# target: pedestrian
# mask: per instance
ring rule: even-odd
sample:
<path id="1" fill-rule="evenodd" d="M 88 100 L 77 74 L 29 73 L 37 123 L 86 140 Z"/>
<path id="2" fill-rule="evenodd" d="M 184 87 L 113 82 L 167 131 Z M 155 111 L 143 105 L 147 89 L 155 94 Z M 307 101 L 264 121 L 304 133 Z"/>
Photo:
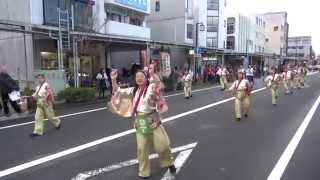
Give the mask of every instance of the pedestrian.
<path id="1" fill-rule="evenodd" d="M 184 88 L 185 98 L 188 99 L 191 97 L 192 97 L 192 83 L 193 75 L 191 70 L 185 70 L 184 74 L 182 78 L 182 80 L 184 83 Z"/>
<path id="2" fill-rule="evenodd" d="M 174 90 L 177 90 L 178 84 L 179 75 L 178 68 L 179 67 L 175 66 L 173 71 L 171 73 L 170 77 L 172 78 L 173 82 Z"/>
<path id="3" fill-rule="evenodd" d="M 229 73 L 227 69 L 222 65 L 219 69 L 217 73 L 219 75 L 220 79 L 221 92 L 222 91 L 224 91 L 226 87 L 227 81 L 227 76 Z"/>
<path id="4" fill-rule="evenodd" d="M 17 81 L 16 81 L 8 74 L 5 66 L 1 66 L 0 69 L 0 89 L 1 97 L 3 105 L 4 112 L 5 116 L 10 116 L 10 110 L 9 112 L 8 102 L 10 103 L 13 108 L 17 113 L 21 113 L 21 109 L 16 100 L 14 100 L 10 99 L 9 94 L 15 91 L 19 91 L 19 87 Z"/>
<path id="5" fill-rule="evenodd" d="M 265 65 L 263 68 L 263 80 L 268 74 L 268 65 Z"/>
<path id="6" fill-rule="evenodd" d="M 204 69 L 203 70 L 203 83 L 207 83 L 206 82 L 208 78 L 208 81 L 210 81 L 210 77 L 209 73 L 210 71 L 210 67 L 207 66 L 209 65 L 205 65 Z"/>
<path id="7" fill-rule="evenodd" d="M 250 64 L 249 66 L 246 70 L 245 73 L 246 71 L 246 76 L 249 81 L 253 87 L 254 83 L 254 70 L 252 66 Z"/>
<path id="8" fill-rule="evenodd" d="M 235 98 L 235 112 L 236 120 L 240 121 L 241 120 L 242 112 L 243 112 L 245 117 L 248 117 L 248 115 L 250 107 L 250 98 L 252 87 L 250 83 L 246 78 L 245 80 L 245 74 L 242 70 L 238 70 L 237 77 L 237 78 L 229 89 L 232 93 L 232 94 Z"/>
<path id="9" fill-rule="evenodd" d="M 266 84 L 267 82 L 267 87 L 269 87 L 271 91 L 272 99 L 272 103 L 275 107 L 277 104 L 277 102 L 279 98 L 279 85 L 281 78 L 281 77 L 277 72 L 276 68 L 272 67 L 270 71 L 270 75 L 267 76 L 265 80 Z"/>
<path id="10" fill-rule="evenodd" d="M 59 118 L 55 116 L 54 109 L 53 111 L 54 98 L 54 94 L 52 89 L 50 85 L 46 80 L 44 74 L 39 74 L 36 76 L 38 80 L 38 85 L 35 92 L 32 96 L 37 103 L 35 118 L 34 130 L 32 134 L 29 136 L 34 137 L 35 137 L 43 135 L 44 129 L 44 119 L 46 118 L 54 125 L 57 130 L 60 130 L 61 126 L 61 122 Z"/>
<path id="11" fill-rule="evenodd" d="M 132 113 L 135 118 L 134 128 L 136 129 L 137 148 L 137 152 L 139 165 L 138 172 L 138 176 L 144 179 L 150 177 L 150 162 L 149 157 L 150 149 L 153 145 L 154 150 L 159 154 L 161 166 L 169 169 L 170 173 L 175 173 L 176 169 L 173 163 L 173 160 L 170 148 L 170 141 L 168 136 L 162 124 L 161 123 L 161 119 L 158 111 L 157 110 L 156 103 L 159 97 L 159 89 L 155 87 L 155 84 L 149 84 L 147 75 L 144 71 L 138 70 L 135 75 L 136 83 L 135 87 L 132 87 L 123 89 L 119 88 L 116 81 L 117 77 L 117 71 L 112 71 L 111 77 L 114 90 L 115 94 L 119 94 L 121 96 L 128 96 L 132 97 L 133 112 Z"/>
<path id="12" fill-rule="evenodd" d="M 97 74 L 96 79 L 98 80 L 99 86 L 99 98 L 101 98 L 101 94 L 102 94 L 102 98 L 106 97 L 105 96 L 105 92 L 107 88 L 108 78 L 108 77 L 104 69 L 103 68 L 99 70 L 101 71 Z"/>
<path id="13" fill-rule="evenodd" d="M 293 93 L 292 89 L 293 81 L 293 74 L 291 70 L 289 65 L 288 64 L 285 68 L 284 66 L 284 72 L 282 74 L 282 78 L 284 87 L 286 92 L 285 93 L 286 95 L 291 94 Z"/>

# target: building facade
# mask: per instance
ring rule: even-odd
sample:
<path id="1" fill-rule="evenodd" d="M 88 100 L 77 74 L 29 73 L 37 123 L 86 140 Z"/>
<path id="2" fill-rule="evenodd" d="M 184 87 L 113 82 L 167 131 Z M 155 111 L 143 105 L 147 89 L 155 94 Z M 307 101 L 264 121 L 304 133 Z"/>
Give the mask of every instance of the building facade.
<path id="1" fill-rule="evenodd" d="M 287 52 L 288 36 L 289 29 L 289 25 L 287 21 L 287 13 L 285 12 L 276 12 L 272 13 L 267 13 L 263 14 L 266 23 L 265 32 L 266 39 L 265 40 L 265 52 L 268 54 L 273 54 L 280 57 L 280 58 L 286 56 Z"/>
<path id="2" fill-rule="evenodd" d="M 224 49 L 226 46 L 226 37 L 227 19 L 226 12 L 227 4 L 227 0 L 207 0 L 207 47 L 210 48 Z"/>
<path id="3" fill-rule="evenodd" d="M 313 55 L 312 44 L 312 37 L 310 36 L 296 36 L 294 37 L 289 37 L 288 40 L 288 53 L 287 55 L 288 57 L 297 61 L 308 61 L 312 59 L 313 58 L 312 53 Z"/>
<path id="4" fill-rule="evenodd" d="M 229 64 L 232 64 L 232 66 L 237 66 L 242 65 L 246 66 L 250 64 L 254 64 L 259 66 L 263 66 L 263 61 L 262 57 L 264 53 L 265 45 L 265 33 L 264 35 L 265 23 L 263 17 L 258 15 L 253 15 L 247 16 L 239 14 L 229 15 L 227 19 L 227 43 L 225 51 L 227 55 L 227 60 Z"/>
<path id="5" fill-rule="evenodd" d="M 3 52 L 3 59 L 1 63 L 7 66 L 15 79 L 20 80 L 22 88 L 28 82 L 33 83 L 34 79 L 34 73 L 39 71 L 57 73 L 49 75 L 48 77 L 60 77 L 60 82 L 64 81 L 68 78 L 73 80 L 72 84 L 87 86 L 93 85 L 93 81 L 100 68 L 114 67 L 121 68 L 125 67 L 130 68 L 133 63 L 145 63 L 148 56 L 147 47 L 150 40 L 151 33 L 150 28 L 146 27 L 146 17 L 150 12 L 150 0 L 144 0 L 137 1 L 125 0 L 45 0 L 15 1 L 5 0 L 1 1 L 0 14 L 1 25 L 0 30 L 1 41 L 0 42 L 0 51 Z M 60 84 L 60 90 L 65 86 Z"/>

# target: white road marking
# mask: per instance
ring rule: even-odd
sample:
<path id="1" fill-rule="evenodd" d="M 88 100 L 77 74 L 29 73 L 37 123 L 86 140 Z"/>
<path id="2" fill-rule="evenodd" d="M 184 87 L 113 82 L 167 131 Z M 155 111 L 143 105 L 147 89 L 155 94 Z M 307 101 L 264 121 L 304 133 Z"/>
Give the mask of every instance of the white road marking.
<path id="1" fill-rule="evenodd" d="M 61 118 L 73 116 L 78 115 L 94 112 L 108 109 L 105 107 L 102 108 L 94 109 L 86 111 L 82 111 L 82 112 L 75 113 L 59 116 L 57 117 Z M 2 130 L 17 127 L 27 125 L 34 124 L 34 121 L 30 121 L 32 122 L 29 122 L 18 124 L 8 126 L 0 127 L 0 130 Z M 221 87 L 219 86 L 215 86 L 207 88 L 205 88 L 192 91 L 194 92 L 199 92 L 214 89 Z M 183 93 L 177 93 L 175 94 L 164 96 L 165 98 L 170 97 L 181 95 L 185 94 Z M 306 75 L 309 76 L 319 73 L 317 72 L 311 72 Z M 47 119 L 44 120 L 47 121 Z"/>
<path id="2" fill-rule="evenodd" d="M 296 149 L 299 143 L 302 138 L 304 133 L 308 126 L 320 103 L 320 96 L 319 96 L 311 108 L 293 137 L 288 145 L 277 162 L 275 166 L 268 177 L 267 180 L 280 180 L 286 168 Z"/>
<path id="3" fill-rule="evenodd" d="M 133 165 L 138 164 L 138 160 L 136 159 L 131 159 L 133 160 L 128 160 L 120 163 L 108 166 L 94 170 L 84 172 L 80 173 L 75 177 L 70 180 L 84 180 L 91 177 L 100 175 L 104 173 L 109 172 Z M 174 148 L 170 151 L 173 153 L 183 152 L 191 150 L 196 147 L 197 143 L 192 143 L 187 145 Z M 157 154 L 153 154 L 149 156 L 149 159 L 153 159 L 158 158 L 158 156 Z M 180 153 L 176 159 L 176 161 L 180 162 L 181 157 L 179 158 Z M 178 166 L 177 169 L 178 171 Z M 181 168 L 181 165 L 180 166 Z"/>
<path id="4" fill-rule="evenodd" d="M 191 92 L 194 93 L 203 91 L 207 91 L 208 90 L 220 88 L 220 86 L 215 86 L 207 88 L 206 88 L 194 90 Z M 168 97 L 176 96 L 180 95 L 184 95 L 184 93 L 178 93 L 174 94 L 165 96 L 163 96 L 167 98 Z"/>
<path id="5" fill-rule="evenodd" d="M 190 150 L 183 151 L 180 153 L 179 154 L 176 159 L 174 163 L 174 164 L 176 168 L 176 174 L 171 174 L 169 170 L 167 170 L 167 172 L 165 174 L 161 179 L 162 180 L 171 180 L 175 179 L 175 175 L 179 173 L 182 167 L 187 160 L 191 154 L 193 150 L 194 149 L 188 149 Z"/>
<path id="6" fill-rule="evenodd" d="M 85 114 L 98 111 L 105 110 L 108 108 L 104 107 L 102 108 L 100 108 L 89 110 L 76 113 L 68 114 L 59 116 L 57 117 L 62 118 L 78 115 Z M 34 122 L 35 121 L 30 121 L 32 122 L 29 122 L 18 124 L 8 126 L 2 127 L 0 127 L 0 130 L 11 128 L 25 125 L 33 124 Z M 45 119 L 46 122 L 49 119 Z"/>
<path id="7" fill-rule="evenodd" d="M 43 157 L 39 159 L 24 163 L 11 168 L 10 168 L 0 171 L 0 177 L 3 177 L 35 166 L 54 160 L 68 155 L 77 152 L 90 148 L 103 143 L 107 142 L 135 133 L 135 129 L 131 129 L 123 132 L 106 137 L 90 142 L 86 144 L 80 145 L 48 156 Z M 231 101 L 235 99 L 236 98 L 232 97 L 224 100 L 207 105 L 190 111 L 186 112 L 167 118 L 164 119 L 163 122 L 169 122 L 188 115 L 194 113 L 202 111 L 221 104 L 224 103 Z M 253 91 L 252 93 L 256 93 L 264 90 L 266 89 L 265 87 Z"/>
<path id="8" fill-rule="evenodd" d="M 74 116 L 78 115 L 85 114 L 98 111 L 104 110 L 108 109 L 105 107 L 101 107 L 103 108 L 99 108 L 85 111 L 74 113 L 59 116 L 57 117 L 62 118 Z M 2 130 L 17 127 L 27 125 L 34 124 L 34 121 L 30 121 L 32 122 L 28 122 L 17 124 L 1 127 L 0 126 L 0 130 Z M 195 92 L 193 93 L 205 91 L 217 88 L 219 88 L 219 86 L 212 86 L 214 87 L 205 88 L 192 91 Z M 175 93 L 177 94 L 173 94 L 165 96 L 164 97 L 166 98 L 176 96 L 182 95 L 185 93 Z M 45 119 L 46 122 L 49 119 Z M 3 121 L 5 121 L 4 119 Z"/>

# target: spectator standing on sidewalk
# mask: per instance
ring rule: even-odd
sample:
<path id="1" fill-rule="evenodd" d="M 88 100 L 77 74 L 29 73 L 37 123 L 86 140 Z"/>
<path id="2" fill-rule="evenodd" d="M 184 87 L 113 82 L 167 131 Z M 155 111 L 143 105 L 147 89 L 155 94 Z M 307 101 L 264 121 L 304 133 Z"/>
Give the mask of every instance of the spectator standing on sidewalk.
<path id="1" fill-rule="evenodd" d="M 246 69 L 246 76 L 252 86 L 254 85 L 254 67 L 253 69 L 252 65 L 248 65 L 250 66 Z"/>
<path id="2" fill-rule="evenodd" d="M 175 66 L 173 71 L 171 73 L 170 77 L 172 78 L 174 86 L 174 90 L 177 90 L 178 82 L 179 77 L 178 68 L 179 67 Z"/>
<path id="3" fill-rule="evenodd" d="M 8 102 L 10 102 L 10 103 L 13 108 L 17 113 L 21 113 L 21 110 L 19 106 L 16 101 L 12 101 L 9 97 L 9 94 L 14 91 L 19 91 L 19 87 L 16 81 L 12 79 L 12 77 L 8 74 L 5 66 L 1 66 L 0 69 L 0 87 L 1 97 L 3 105 L 5 115 L 8 116 L 10 115 L 9 107 L 8 106 Z"/>
<path id="4" fill-rule="evenodd" d="M 101 94 L 102 94 L 102 98 L 106 97 L 104 96 L 105 94 L 105 90 L 107 89 L 108 77 L 104 69 L 101 69 L 99 73 L 97 74 L 96 79 L 98 80 L 99 84 L 99 98 L 101 98 Z"/>

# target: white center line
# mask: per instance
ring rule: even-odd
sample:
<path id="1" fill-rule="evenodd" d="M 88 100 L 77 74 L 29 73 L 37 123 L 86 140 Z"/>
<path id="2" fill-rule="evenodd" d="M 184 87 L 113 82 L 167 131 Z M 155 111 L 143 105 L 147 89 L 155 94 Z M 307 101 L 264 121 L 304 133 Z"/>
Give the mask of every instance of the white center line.
<path id="1" fill-rule="evenodd" d="M 267 180 L 280 180 L 286 168 L 296 149 L 298 145 L 304 134 L 304 133 L 308 126 L 320 103 L 320 96 L 319 96 L 311 108 L 293 137 L 288 145 L 277 162 L 275 166 L 268 177 Z"/>
<path id="2" fill-rule="evenodd" d="M 51 161 L 71 154 L 77 152 L 90 148 L 103 143 L 109 142 L 116 139 L 135 133 L 135 129 L 131 129 L 126 131 L 106 137 L 97 140 L 84 144 L 59 152 L 48 156 L 18 165 L 14 167 L 10 168 L 0 171 L 0 177 L 3 177 L 32 167 Z M 195 109 L 190 111 L 186 112 L 167 118 L 164 119 L 163 122 L 167 122 L 175 120 L 182 117 L 208 109 L 233 100 L 236 99 L 233 97 L 201 107 Z M 252 94 L 262 91 L 266 89 L 265 87 L 253 91 Z"/>
<path id="3" fill-rule="evenodd" d="M 105 107 L 101 107 L 103 108 L 99 108 L 85 111 L 74 113 L 58 116 L 60 118 L 70 117 L 73 116 L 95 112 L 104 110 L 108 109 Z M 0 126 L 0 130 L 2 130 L 16 127 L 23 126 L 27 125 L 34 124 L 34 121 L 30 121 L 32 122 L 28 122 L 17 124 L 1 127 Z M 209 90 L 218 88 L 221 86 L 215 86 L 207 88 L 206 88 L 194 90 L 193 92 L 195 93 Z M 164 96 L 165 98 L 177 96 L 185 94 L 183 93 L 175 93 L 177 94 L 173 94 L 165 96 Z M 45 119 L 46 122 L 49 119 Z"/>

